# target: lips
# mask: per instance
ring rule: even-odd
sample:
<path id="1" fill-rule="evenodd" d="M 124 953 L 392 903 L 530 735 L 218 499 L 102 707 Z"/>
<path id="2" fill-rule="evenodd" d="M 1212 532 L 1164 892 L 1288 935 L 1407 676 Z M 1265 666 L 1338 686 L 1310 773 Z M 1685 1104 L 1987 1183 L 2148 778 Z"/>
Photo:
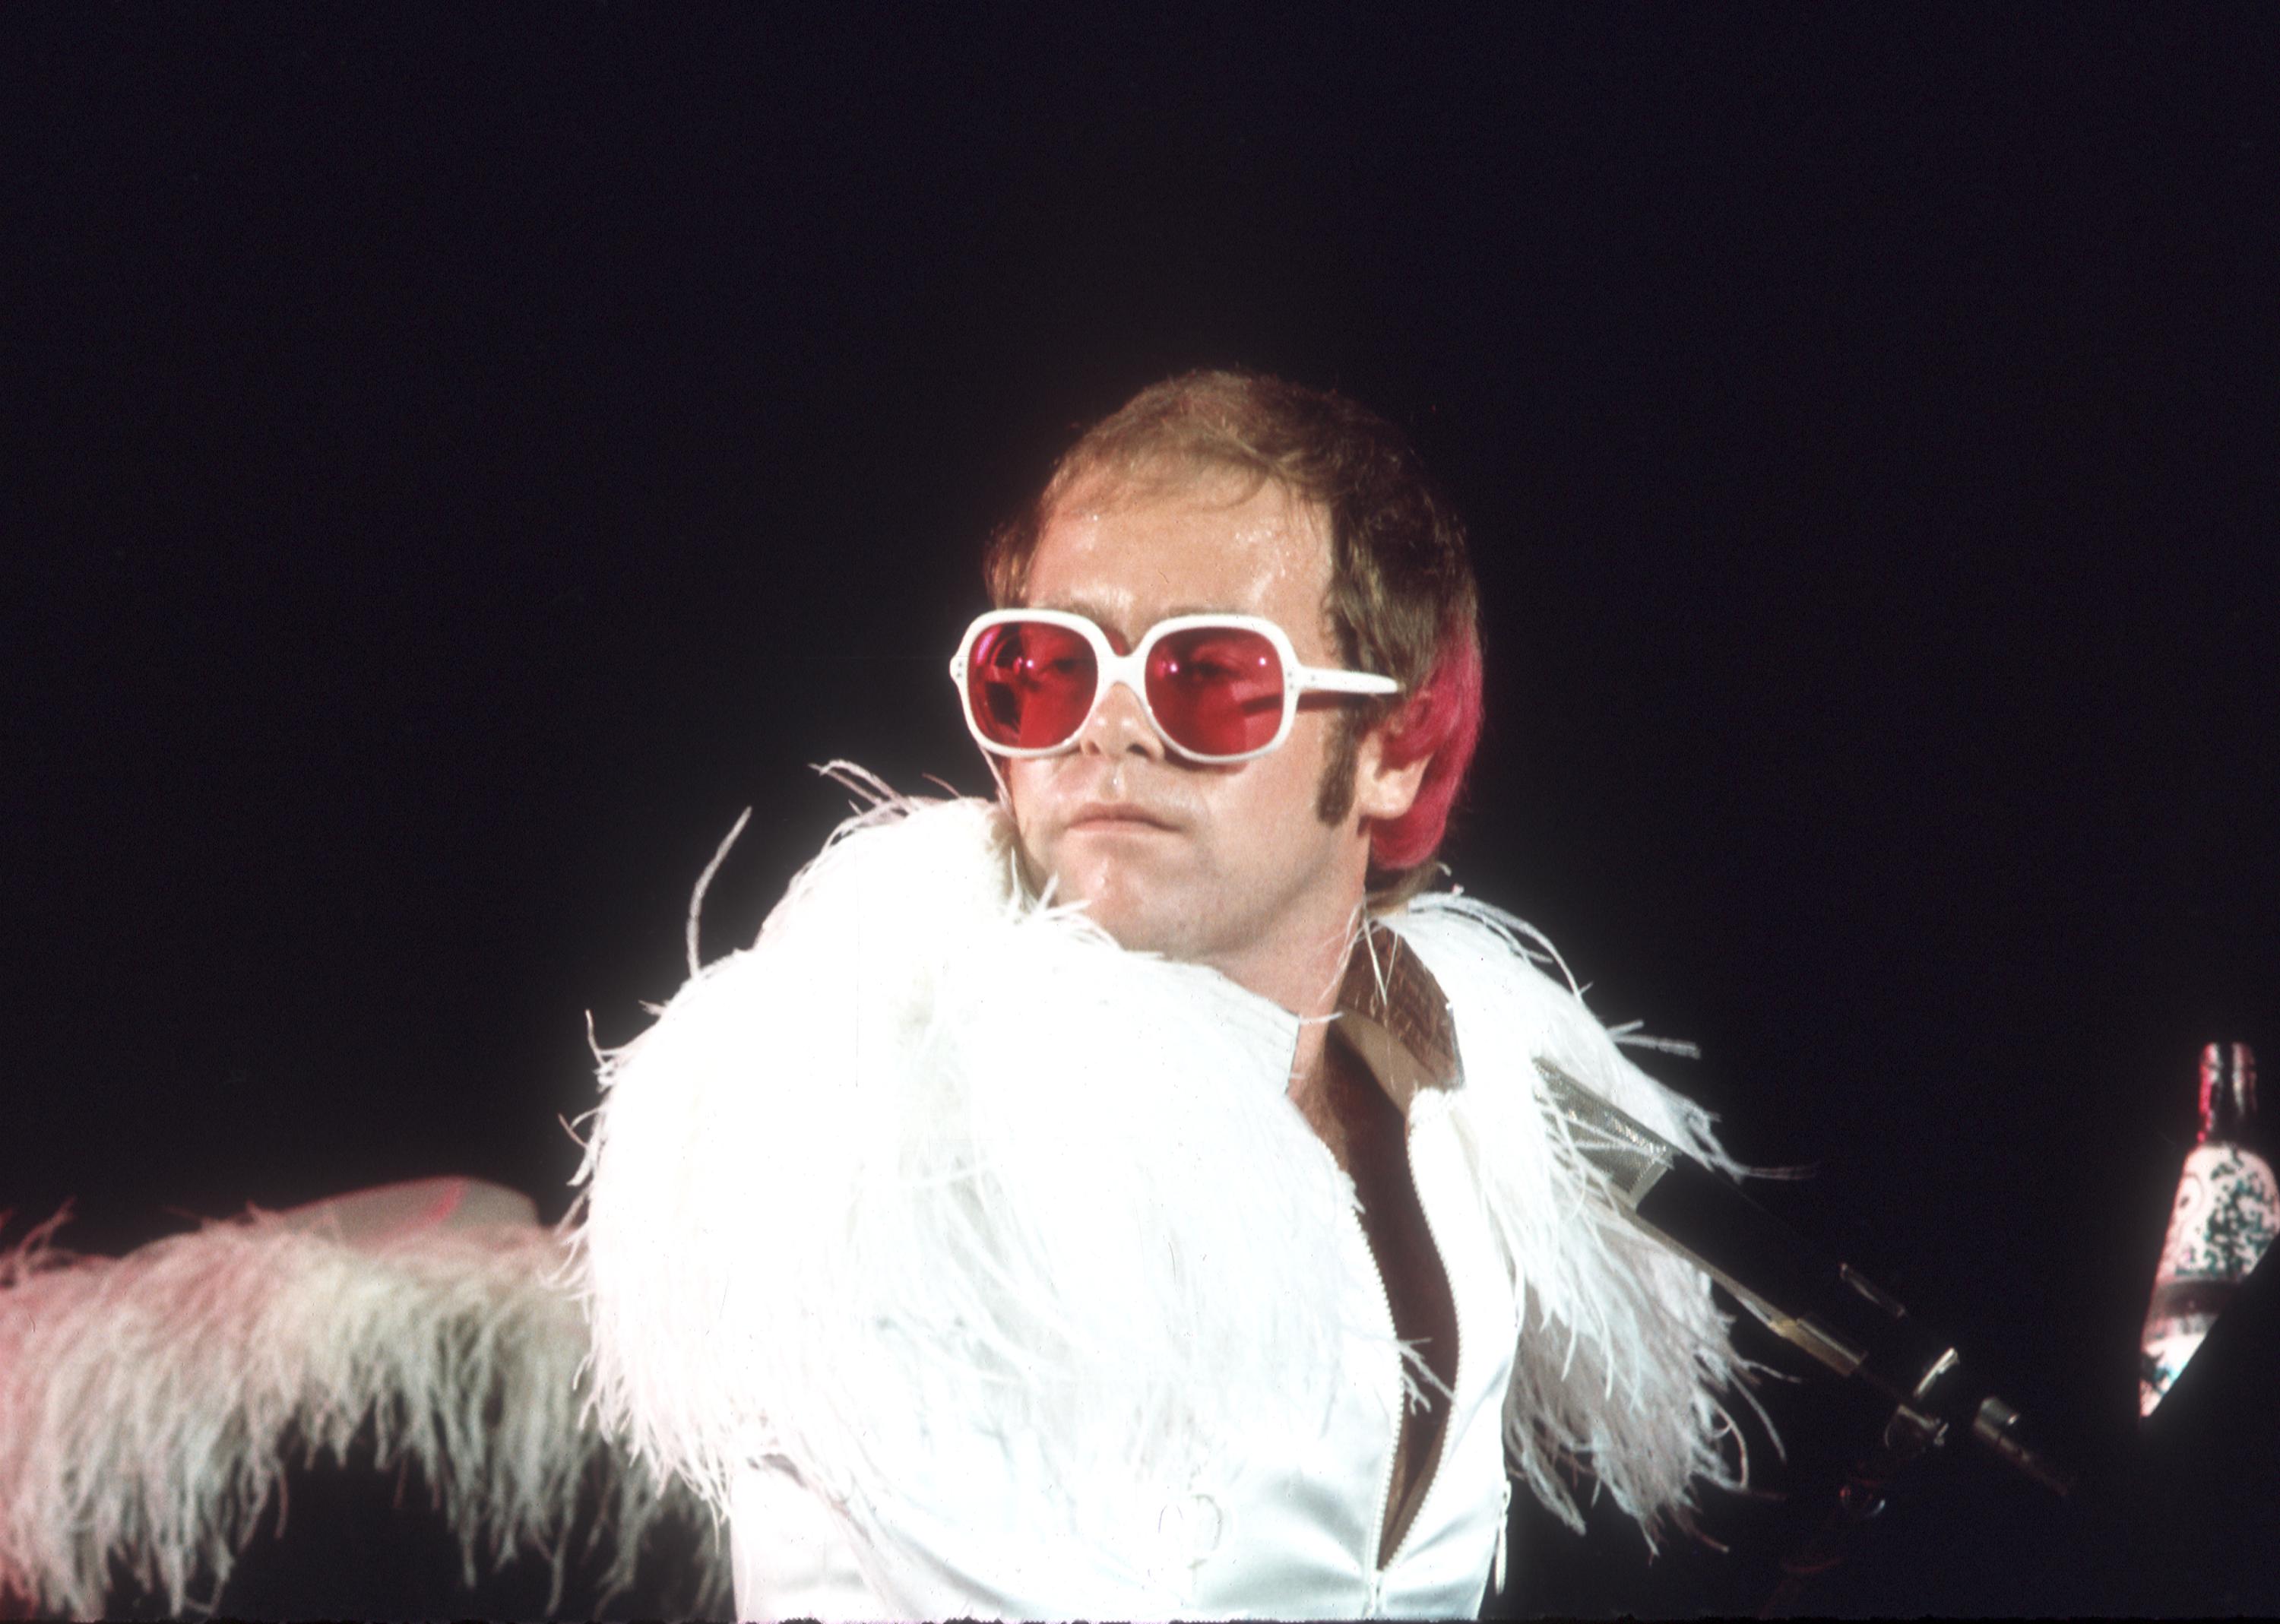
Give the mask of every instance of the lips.
<path id="1" fill-rule="evenodd" d="M 1073 830 L 1086 828 L 1105 831 L 1122 829 L 1152 829 L 1169 831 L 1176 827 L 1169 819 L 1136 804 L 1096 802 L 1084 804 L 1069 819 L 1067 827 Z"/>

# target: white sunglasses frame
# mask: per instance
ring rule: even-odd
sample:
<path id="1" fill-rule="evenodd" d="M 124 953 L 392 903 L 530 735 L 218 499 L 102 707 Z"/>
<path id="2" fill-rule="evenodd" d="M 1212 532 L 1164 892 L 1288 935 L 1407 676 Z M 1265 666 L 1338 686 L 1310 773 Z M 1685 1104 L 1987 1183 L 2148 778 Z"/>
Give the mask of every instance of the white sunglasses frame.
<path id="1" fill-rule="evenodd" d="M 1253 615 L 1199 613 L 1174 616 L 1149 627 L 1129 654 L 1118 655 L 1103 628 L 1089 618 L 1068 612 L 1036 609 L 1005 609 L 982 613 L 969 625 L 949 666 L 960 697 L 962 715 L 977 743 L 991 755 L 1017 759 L 1043 758 L 1075 750 L 1113 687 L 1121 683 L 1134 695 L 1152 729 L 1168 750 L 1186 761 L 1210 766 L 1236 765 L 1269 754 L 1286 742 L 1294 726 L 1298 702 L 1308 692 L 1383 697 L 1401 691 L 1398 680 L 1376 673 L 1302 665 L 1286 633 L 1273 620 Z M 1146 659 L 1158 641 L 1171 633 L 1206 627 L 1244 630 L 1265 636 L 1276 652 L 1284 673 L 1282 717 L 1271 741 L 1256 749 L 1229 755 L 1212 755 L 1188 749 L 1171 737 L 1155 714 L 1145 690 Z M 1076 632 L 1091 646 L 1098 675 L 1097 691 L 1083 720 L 1065 743 L 1050 748 L 1016 748 L 990 741 L 976 722 L 967 683 L 968 664 L 976 638 L 993 627 L 1020 621 L 1041 622 Z"/>

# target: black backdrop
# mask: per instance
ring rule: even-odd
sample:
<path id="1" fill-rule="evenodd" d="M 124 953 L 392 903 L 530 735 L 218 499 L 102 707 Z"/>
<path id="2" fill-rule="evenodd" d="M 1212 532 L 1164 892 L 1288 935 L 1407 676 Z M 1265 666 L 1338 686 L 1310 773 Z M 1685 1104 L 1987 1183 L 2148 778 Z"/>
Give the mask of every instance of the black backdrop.
<path id="1" fill-rule="evenodd" d="M 485 1175 L 562 1209 L 576 1151 L 555 1120 L 591 1103 L 584 1012 L 612 1043 L 676 985 L 688 888 L 740 807 L 758 812 L 709 908 L 708 947 L 739 942 L 845 804 L 806 765 L 850 756 L 905 787 L 984 788 L 942 666 L 979 597 L 975 544 L 1077 423 L 1177 367 L 1237 362 L 1346 389 L 1405 423 L 1471 519 L 1488 606 L 1490 712 L 1479 773 L 1447 853 L 1460 880 L 1548 931 L 1602 1012 L 1703 1045 L 1663 1073 L 1718 1109 L 1745 1158 L 1822 1170 L 1764 1197 L 1880 1274 L 2042 1412 L 2118 1438 L 2134 1403 L 2134 1342 L 2206 1040 L 2237 1036 L 2280 1054 L 2270 581 L 2279 404 L 2276 16 L 2253 7 L 1240 10 L 648 9 L 590 3 L 545 8 L 19 6 L 2 15 L 6 650 L 5 1185 L 19 1222 L 75 1198 L 80 1245 L 127 1246 L 180 1220 L 446 1170 Z M 1815 1597 L 1841 1612 L 2191 1605 L 2244 1593 L 2111 1541 L 1971 1464 L 1928 1470 Z M 1513 1607 L 1691 1611 L 1751 1605 L 1772 1511 L 1729 1516 L 1737 1557 L 1642 1559 L 1612 1524 L 1583 1543 L 1528 1521 Z M 1790 1404 L 1800 1494 L 1875 1422 L 1812 1391 Z"/>

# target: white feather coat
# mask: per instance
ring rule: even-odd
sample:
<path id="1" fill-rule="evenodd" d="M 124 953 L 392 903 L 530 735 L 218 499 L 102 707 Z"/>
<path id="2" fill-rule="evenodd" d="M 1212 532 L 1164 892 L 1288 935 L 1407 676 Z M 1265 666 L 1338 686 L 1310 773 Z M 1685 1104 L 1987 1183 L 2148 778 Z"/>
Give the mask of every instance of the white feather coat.
<path id="1" fill-rule="evenodd" d="M 1276 1448 L 1329 1405 L 1351 1323 L 1340 1299 L 1337 1238 L 1353 1191 L 1285 1097 L 1296 1020 L 1212 971 L 1124 951 L 1074 909 L 1038 906 L 1018 884 L 1006 820 L 985 802 L 887 802 L 847 824 L 793 884 L 751 947 L 698 970 L 645 1035 L 608 1058 L 589 1149 L 582 1251 L 601 1407 L 644 1453 L 727 1511 L 738 1474 L 762 1459 L 788 1469 L 858 1529 L 932 1463 L 947 1428 L 1005 1440 L 1040 1482 L 1073 1486 L 1037 1498 L 1037 1514 L 1098 1543 L 1190 1482 L 1204 1463 Z M 1450 1112 L 1520 1308 L 1506 1426 L 1510 1462 L 1549 1507 L 1580 1527 L 1572 1483 L 1588 1474 L 1650 1531 L 1688 1512 L 1702 1482 L 1734 1483 L 1738 1462 L 1719 1394 L 1738 1374 L 1705 1279 L 1631 1228 L 1542 1103 L 1530 1059 L 1543 1054 L 1670 1140 L 1725 1168 L 1705 1114 L 1638 1072 L 1572 990 L 1537 969 L 1517 921 L 1461 898 L 1424 897 L 1390 920 L 1452 1002 L 1465 1073 Z"/>
<path id="2" fill-rule="evenodd" d="M 438 1492 L 469 1559 L 527 1547 L 559 1552 L 584 1481 L 605 1483 L 620 1581 L 665 1507 L 649 1468 L 620 1469 L 590 1422 L 577 1375 L 589 1349 L 571 1295 L 586 1299 L 599 1409 L 647 1460 L 725 1511 L 738 1473 L 767 1458 L 851 1513 L 886 1505 L 953 1432 L 990 1431 L 1034 1460 L 1040 1480 L 1084 1486 L 1049 1502 L 1079 1536 L 1103 1540 L 1212 1462 L 1274 1450 L 1327 1412 L 1355 1329 L 1336 1284 L 1352 1190 L 1283 1096 L 1296 1021 L 1210 971 L 1125 952 L 1073 910 L 1041 908 L 1021 892 L 1004 819 L 987 804 L 890 802 L 848 824 L 794 884 L 753 947 L 701 970 L 642 1038 L 606 1061 L 566 1287 L 558 1238 L 524 1223 L 364 1238 L 260 1214 L 156 1243 L 122 1259 L 69 1259 L 38 1238 L 0 1263 L 0 1588 L 81 1617 L 99 1612 L 114 1558 L 181 1612 L 212 1600 L 276 1488 L 287 1450 L 339 1457 L 369 1428 L 380 1466 L 413 1460 Z M 1702 1277 L 1628 1227 L 1537 1096 L 1531 1059 L 1542 1054 L 1655 1130 L 1723 1167 L 1704 1114 L 1639 1073 L 1510 918 L 1461 898 L 1426 897 L 1389 920 L 1450 997 L 1464 1070 L 1447 1112 L 1517 1307 L 1505 1422 L 1508 1461 L 1552 1510 L 1579 1523 L 1573 1486 L 1588 1476 L 1650 1530 L 1688 1512 L 1701 1484 L 1735 1482 L 1734 1438 L 1717 1399 L 1737 1370 Z"/>

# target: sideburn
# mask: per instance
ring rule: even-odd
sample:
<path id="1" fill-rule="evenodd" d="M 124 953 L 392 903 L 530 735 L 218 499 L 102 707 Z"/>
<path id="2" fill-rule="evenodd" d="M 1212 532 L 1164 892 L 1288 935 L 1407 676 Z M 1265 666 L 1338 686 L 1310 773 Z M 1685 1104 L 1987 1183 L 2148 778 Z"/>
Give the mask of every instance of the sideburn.
<path id="1" fill-rule="evenodd" d="M 1364 729 L 1361 718 L 1353 708 L 1338 716 L 1325 766 L 1319 781 L 1315 807 L 1318 818 L 1325 826 L 1338 827 L 1350 817 L 1354 807 L 1360 743 Z"/>

